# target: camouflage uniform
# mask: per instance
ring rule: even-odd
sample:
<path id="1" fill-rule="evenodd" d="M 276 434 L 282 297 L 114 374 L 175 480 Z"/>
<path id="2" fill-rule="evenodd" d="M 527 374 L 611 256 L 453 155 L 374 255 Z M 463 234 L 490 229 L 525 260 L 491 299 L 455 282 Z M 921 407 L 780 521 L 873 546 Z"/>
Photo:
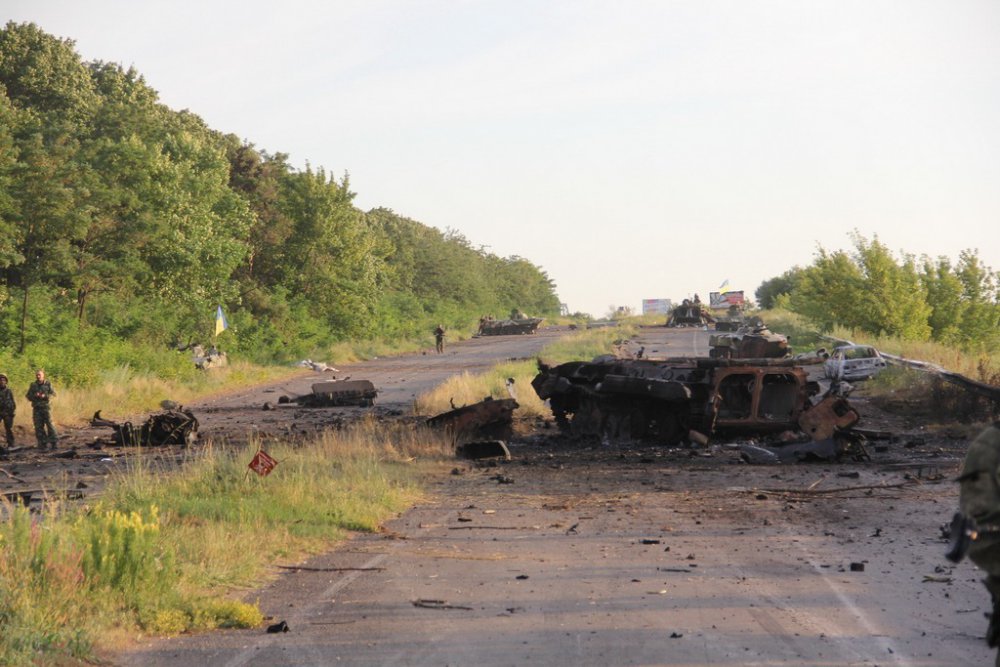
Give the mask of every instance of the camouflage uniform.
<path id="1" fill-rule="evenodd" d="M 0 448 L 0 452 L 5 452 L 7 448 L 13 447 L 15 443 L 14 435 L 12 429 L 13 421 L 16 410 L 16 403 L 10 387 L 6 385 L 7 376 L 0 373 L 0 377 L 5 381 L 0 389 L 0 419 L 3 423 L 6 439 L 6 448 Z"/>
<path id="2" fill-rule="evenodd" d="M 443 353 L 445 332 L 444 328 L 440 325 L 433 332 L 435 336 L 436 342 L 436 353 Z"/>
<path id="3" fill-rule="evenodd" d="M 32 383 L 29 388 L 26 396 L 33 406 L 33 420 L 38 448 L 45 448 L 47 443 L 53 450 L 57 444 L 57 435 L 51 420 L 50 398 L 56 395 L 49 381 L 43 378 Z"/>
<path id="4" fill-rule="evenodd" d="M 993 609 L 986 636 L 989 646 L 994 647 L 1000 646 L 1000 421 L 984 430 L 969 446 L 960 478 L 960 509 L 965 516 L 975 522 L 979 533 L 969 546 L 968 554 L 971 560 L 988 574 L 984 582 L 992 597 Z M 998 654 L 994 665 L 1000 667 L 1000 654 Z"/>

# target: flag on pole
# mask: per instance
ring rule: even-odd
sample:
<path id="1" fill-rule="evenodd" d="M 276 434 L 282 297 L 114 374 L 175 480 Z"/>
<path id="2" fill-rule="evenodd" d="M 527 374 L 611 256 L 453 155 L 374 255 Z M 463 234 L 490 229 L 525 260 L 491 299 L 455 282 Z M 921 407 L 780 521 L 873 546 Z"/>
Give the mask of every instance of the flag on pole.
<path id="1" fill-rule="evenodd" d="M 218 305 L 215 318 L 215 335 L 217 336 L 223 331 L 229 328 L 228 322 L 222 310 L 221 305 Z"/>
<path id="2" fill-rule="evenodd" d="M 261 449 L 254 456 L 248 467 L 262 477 L 267 476 L 277 465 L 278 461 L 273 458 Z"/>
<path id="3" fill-rule="evenodd" d="M 718 289 L 719 293 L 723 293 L 728 289 L 729 285 L 729 280 L 727 277 L 722 283 Z"/>

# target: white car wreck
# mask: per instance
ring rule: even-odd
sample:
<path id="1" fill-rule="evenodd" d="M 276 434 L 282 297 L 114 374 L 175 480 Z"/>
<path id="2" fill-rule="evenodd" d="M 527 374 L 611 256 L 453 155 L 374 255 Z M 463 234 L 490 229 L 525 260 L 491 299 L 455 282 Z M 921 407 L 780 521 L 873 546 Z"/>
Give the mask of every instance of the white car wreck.
<path id="1" fill-rule="evenodd" d="M 837 346 L 825 362 L 825 376 L 832 381 L 845 381 L 849 382 L 868 379 L 876 375 L 887 366 L 887 362 L 875 347 L 864 345 L 851 345 Z"/>

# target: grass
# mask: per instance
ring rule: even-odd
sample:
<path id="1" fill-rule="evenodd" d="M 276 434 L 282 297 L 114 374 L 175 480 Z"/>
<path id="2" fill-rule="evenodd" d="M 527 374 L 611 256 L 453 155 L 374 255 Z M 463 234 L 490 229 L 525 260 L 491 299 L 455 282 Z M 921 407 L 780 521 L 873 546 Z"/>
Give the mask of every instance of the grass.
<path id="1" fill-rule="evenodd" d="M 53 418 L 58 426 L 78 426 L 87 422 L 97 410 L 101 410 L 105 418 L 119 419 L 159 408 L 160 402 L 167 399 L 183 404 L 201 397 L 228 392 L 244 387 L 288 377 L 302 372 L 301 369 L 275 366 L 263 367 L 244 362 L 237 362 L 226 367 L 214 369 L 196 375 L 194 381 L 175 380 L 158 377 L 150 372 L 138 372 L 128 366 L 121 366 L 103 371 L 90 387 L 60 387 L 57 377 L 53 382 L 57 395 L 52 401 Z M 30 404 L 15 387 L 15 399 L 18 403 L 15 425 L 22 434 L 21 441 L 33 442 L 33 429 Z"/>
<path id="2" fill-rule="evenodd" d="M 48 503 L 44 515 L 33 514 L 23 507 L 4 502 L 0 524 L 0 663 L 14 665 L 91 658 L 96 645 L 112 645 L 123 636 L 141 632 L 171 634 L 222 627 L 255 627 L 263 621 L 258 606 L 235 599 L 234 593 L 255 587 L 274 574 L 274 564 L 299 562 L 309 554 L 321 552 L 350 531 L 375 531 L 387 517 L 406 508 L 421 496 L 420 478 L 451 456 L 450 442 L 436 433 L 397 425 L 381 425 L 370 420 L 341 431 L 328 432 L 308 444 L 272 446 L 268 450 L 280 463 L 269 476 L 261 478 L 246 469 L 255 449 L 207 447 L 192 454 L 182 467 L 169 473 L 134 458 L 126 471 L 111 480 L 105 493 L 95 505 L 81 508 Z"/>
<path id="3" fill-rule="evenodd" d="M 927 427 L 936 428 L 935 424 L 948 428 L 957 423 L 969 425 L 972 430 L 1000 416 L 1000 407 L 992 402 L 932 375 L 903 367 L 891 366 L 875 378 L 859 385 L 859 390 L 888 412 L 919 418 Z M 1000 387 L 1000 353 L 974 355 L 937 343 L 926 341 L 905 341 L 836 327 L 830 334 L 831 338 L 872 345 L 881 351 L 897 356 L 931 363 L 974 380 Z M 774 310 L 760 314 L 771 329 L 788 335 L 796 352 L 804 352 L 822 347 L 831 348 L 834 343 L 818 334 L 810 323 L 802 317 L 788 311 Z"/>
<path id="4" fill-rule="evenodd" d="M 841 340 L 848 340 L 855 343 L 872 345 L 883 352 L 909 359 L 925 361 L 985 383 L 1000 386 L 1000 352 L 978 355 L 965 353 L 958 349 L 930 341 L 906 341 L 896 338 L 877 336 L 842 328 L 835 328 L 828 336 Z M 772 330 L 788 335 L 796 352 L 803 352 L 821 347 L 829 348 L 834 344 L 819 335 L 812 324 L 800 316 L 784 310 L 764 311 L 761 316 Z"/>
<path id="5" fill-rule="evenodd" d="M 517 415 L 522 418 L 543 417 L 549 413 L 548 409 L 535 393 L 530 383 L 538 372 L 537 362 L 527 361 L 515 362 L 504 362 L 481 374 L 464 373 L 452 377 L 434 389 L 419 396 L 415 402 L 415 413 L 426 415 L 437 414 L 452 409 L 452 405 L 458 407 L 482 401 L 487 397 L 498 399 L 508 397 L 507 378 L 513 378 L 514 393 L 519 405 Z M 612 352 L 617 344 L 634 334 L 634 328 L 628 325 L 612 328 L 603 328 L 581 331 L 555 341 L 544 348 L 538 356 L 543 362 L 552 365 L 580 359 L 589 359 Z"/>

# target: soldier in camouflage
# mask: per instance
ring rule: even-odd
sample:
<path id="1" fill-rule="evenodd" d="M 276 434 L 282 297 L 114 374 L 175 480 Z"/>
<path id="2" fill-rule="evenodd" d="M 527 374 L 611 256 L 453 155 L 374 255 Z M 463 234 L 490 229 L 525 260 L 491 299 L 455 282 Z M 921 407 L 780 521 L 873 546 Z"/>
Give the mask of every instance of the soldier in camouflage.
<path id="1" fill-rule="evenodd" d="M 36 381 L 30 385 L 26 396 L 33 406 L 33 420 L 38 448 L 43 449 L 48 446 L 55 450 L 57 443 L 57 435 L 51 420 L 50 399 L 56 395 L 51 384 L 46 378 L 44 369 L 38 369 L 36 373 Z"/>
<path id="2" fill-rule="evenodd" d="M 984 583 L 992 598 L 993 609 L 985 638 L 991 647 L 1000 646 L 1000 421 L 984 430 L 970 445 L 966 455 L 960 478 L 960 510 L 967 520 L 973 522 L 975 534 L 968 546 L 968 554 L 971 560 L 987 574 Z M 996 656 L 995 666 L 1000 667 L 1000 653 Z"/>
<path id="3" fill-rule="evenodd" d="M 12 427 L 16 409 L 16 403 L 12 391 L 8 385 L 8 377 L 4 374 L 0 374 L 0 419 L 3 423 L 6 439 L 6 447 L 0 447 L 0 454 L 6 454 L 8 449 L 14 446 L 15 442 Z"/>

